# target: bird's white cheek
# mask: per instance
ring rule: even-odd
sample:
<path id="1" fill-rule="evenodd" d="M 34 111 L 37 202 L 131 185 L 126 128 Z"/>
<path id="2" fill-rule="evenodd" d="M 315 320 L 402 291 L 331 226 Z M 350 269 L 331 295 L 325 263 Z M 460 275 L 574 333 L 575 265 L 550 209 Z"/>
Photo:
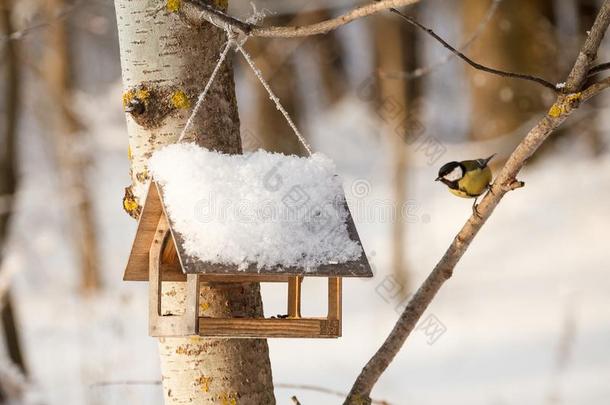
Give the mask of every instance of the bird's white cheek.
<path id="1" fill-rule="evenodd" d="M 462 169 L 458 166 L 444 177 L 446 179 L 450 181 L 456 181 L 462 178 L 463 177 L 463 173 Z"/>

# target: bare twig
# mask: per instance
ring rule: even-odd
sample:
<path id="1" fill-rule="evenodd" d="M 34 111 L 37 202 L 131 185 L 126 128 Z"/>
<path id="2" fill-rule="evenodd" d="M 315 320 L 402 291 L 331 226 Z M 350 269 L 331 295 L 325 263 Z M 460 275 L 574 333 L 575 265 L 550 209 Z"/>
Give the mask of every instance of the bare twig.
<path id="1" fill-rule="evenodd" d="M 62 20 L 66 18 L 79 7 L 84 4 L 84 0 L 78 0 L 73 3 L 56 11 L 56 13 L 49 19 L 31 25 L 20 30 L 9 32 L 2 36 L 0 36 L 0 44 L 7 41 L 23 39 L 26 35 L 43 28 L 49 27 L 58 20 Z"/>
<path id="2" fill-rule="evenodd" d="M 390 8 L 391 12 L 399 16 L 409 23 L 422 30 L 442 44 L 447 49 L 455 55 L 463 60 L 475 69 L 500 76 L 535 82 L 558 93 L 558 89 L 556 85 L 542 78 L 536 76 L 524 74 L 505 71 L 486 66 L 474 61 L 452 46 L 446 41 L 432 30 L 433 29 L 428 28 L 411 17 L 394 8 Z"/>
<path id="3" fill-rule="evenodd" d="M 102 381 L 90 384 L 90 387 L 95 387 L 118 386 L 129 386 L 136 385 L 134 386 L 141 385 L 161 385 L 161 381 L 157 380 L 125 380 L 123 381 Z"/>
<path id="4" fill-rule="evenodd" d="M 448 53 L 446 56 L 427 66 L 417 68 L 408 72 L 387 72 L 381 71 L 380 76 L 384 78 L 393 79 L 400 79 L 411 80 L 419 78 L 431 73 L 431 72 L 447 63 L 457 56 L 455 53 Z M 460 53 L 467 50 L 481 34 L 490 22 L 502 0 L 493 0 L 484 16 L 470 36 L 462 45 L 459 49 Z"/>
<path id="5" fill-rule="evenodd" d="M 603 71 L 608 70 L 610 69 L 610 62 L 606 62 L 606 63 L 599 64 L 591 68 L 588 73 L 588 77 L 590 77 L 599 73 Z"/>
<path id="6" fill-rule="evenodd" d="M 591 97 L 610 85 L 610 79 L 590 86 L 582 92 L 578 92 L 584 84 L 587 74 L 610 22 L 610 0 L 605 0 L 589 34 L 567 79 L 565 88 L 569 90 L 569 94 L 560 94 L 548 113 L 534 126 L 515 149 L 498 175 L 491 189 L 478 206 L 478 215 L 472 215 L 458 233 L 445 253 L 403 311 L 393 329 L 385 341 L 361 371 L 345 401 L 345 405 L 363 404 L 370 403 L 368 398 L 375 384 L 399 351 L 421 316 L 427 308 L 441 287 L 452 275 L 455 267 L 485 222 L 507 192 L 521 185 L 515 178 L 528 160 L 542 144 L 566 119 L 583 101 Z"/>
<path id="7" fill-rule="evenodd" d="M 610 76 L 598 82 L 589 85 L 586 89 L 582 91 L 582 101 L 585 101 L 593 97 L 610 86 Z"/>
<path id="8" fill-rule="evenodd" d="M 312 391 L 326 394 L 331 395 L 342 398 L 346 396 L 345 392 L 338 391 L 323 387 L 316 386 L 312 385 L 300 384 L 276 383 L 275 386 L 277 388 L 290 389 L 299 390 Z M 384 400 L 372 399 L 370 404 L 379 405 L 391 405 L 391 403 Z"/>
<path id="9" fill-rule="evenodd" d="M 291 398 L 292 402 L 296 405 L 301 405 L 301 404 L 297 397 L 293 395 Z"/>
<path id="10" fill-rule="evenodd" d="M 461 52 L 453 47 L 433 31 L 410 17 L 398 11 L 396 7 L 404 6 L 416 3 L 419 0 L 378 0 L 374 3 L 361 6 L 341 16 L 314 24 L 303 26 L 279 26 L 263 27 L 240 20 L 227 14 L 208 4 L 203 0 L 188 0 L 188 4 L 193 5 L 198 13 L 186 10 L 188 19 L 197 21 L 203 19 L 220 27 L 229 27 L 248 36 L 261 37 L 277 37 L 290 38 L 324 34 L 357 19 L 388 9 L 418 28 L 421 29 L 441 43 L 444 47 L 476 69 L 501 76 L 535 82 L 554 91 L 559 92 L 556 85 L 542 78 L 530 75 L 504 71 L 489 67 L 476 62 L 466 56 Z"/>
<path id="11" fill-rule="evenodd" d="M 324 34 L 357 19 L 377 13 L 391 8 L 395 8 L 410 5 L 419 1 L 417 0 L 383 0 L 373 3 L 360 6 L 340 16 L 314 24 L 301 26 L 276 26 L 264 27 L 242 21 L 227 14 L 208 4 L 203 0 L 188 0 L 186 4 L 194 5 L 199 13 L 195 19 L 200 18 L 208 21 L 218 26 L 225 27 L 227 26 L 248 36 L 261 37 L 280 37 L 287 38 L 300 37 Z M 189 19 L 193 19 L 191 14 Z"/>

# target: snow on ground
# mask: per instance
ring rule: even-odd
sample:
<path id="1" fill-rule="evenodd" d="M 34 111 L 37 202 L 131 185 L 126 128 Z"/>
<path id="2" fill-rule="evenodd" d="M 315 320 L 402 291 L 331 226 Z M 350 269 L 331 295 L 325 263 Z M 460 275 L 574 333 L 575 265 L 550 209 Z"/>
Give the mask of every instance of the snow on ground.
<path id="1" fill-rule="evenodd" d="M 609 241 L 610 157 L 576 158 L 567 151 L 526 168 L 520 177 L 527 187 L 508 194 L 480 233 L 424 317 L 425 322 L 416 330 L 374 391 L 374 396 L 398 404 L 536 405 L 550 403 L 549 395 L 556 395 L 565 404 L 607 405 L 610 394 L 610 310 Z M 70 210 L 63 208 L 40 140 L 32 135 L 25 141 L 32 145 L 25 184 L 20 196 L 16 230 L 5 265 L 16 268 L 15 295 L 27 359 L 39 393 L 45 404 L 162 404 L 159 385 L 100 385 L 109 382 L 158 381 L 159 367 L 155 340 L 147 336 L 146 283 L 122 283 L 121 277 L 136 225 L 121 209 L 122 188 L 129 182 L 124 123 L 119 110 L 90 124 L 102 153 L 91 173 L 103 251 L 105 290 L 100 296 L 86 300 L 78 295 L 78 279 L 74 259 L 66 246 Z M 306 131 L 315 134 L 314 148 L 335 160 L 364 245 L 376 273 L 372 280 L 347 280 L 344 285 L 344 336 L 336 340 L 269 340 L 275 383 L 312 384 L 346 392 L 359 371 L 393 326 L 401 303 L 390 269 L 388 206 L 392 207 L 391 177 L 388 173 L 391 149 L 379 134 L 379 125 L 360 103 L 352 102 L 339 107 Z M 448 144 L 440 160 L 427 165 L 428 158 L 414 144 L 408 149 L 419 163 L 408 177 L 409 199 L 406 252 L 411 275 L 410 292 L 427 275 L 470 213 L 470 201 L 454 197 L 433 180 L 440 164 L 448 160 L 480 156 L 454 156 L 454 147 Z M 278 404 L 291 404 L 290 396 L 296 393 L 303 404 L 334 404 L 342 402 L 333 396 L 299 390 L 276 388 Z M 325 305 L 324 283 L 306 280 L 303 293 L 305 313 L 322 312 Z M 264 286 L 266 312 L 283 311 L 282 290 L 274 286 Z M 119 105 L 119 92 L 99 105 Z"/>

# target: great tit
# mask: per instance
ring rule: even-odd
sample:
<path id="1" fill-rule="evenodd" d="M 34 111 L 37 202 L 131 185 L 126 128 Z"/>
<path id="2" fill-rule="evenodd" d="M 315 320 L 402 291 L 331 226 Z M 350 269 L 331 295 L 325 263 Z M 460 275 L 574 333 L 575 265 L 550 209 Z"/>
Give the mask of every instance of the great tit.
<path id="1" fill-rule="evenodd" d="M 491 170 L 488 166 L 489 161 L 497 154 L 493 154 L 487 158 L 472 160 L 467 160 L 459 162 L 455 161 L 450 162 L 443 165 L 438 172 L 438 176 L 435 181 L 440 181 L 448 187 L 450 192 L 457 196 L 464 198 L 475 198 L 473 205 L 473 210 L 476 214 L 476 204 L 478 197 L 484 193 L 489 187 L 492 180 L 492 174 Z"/>

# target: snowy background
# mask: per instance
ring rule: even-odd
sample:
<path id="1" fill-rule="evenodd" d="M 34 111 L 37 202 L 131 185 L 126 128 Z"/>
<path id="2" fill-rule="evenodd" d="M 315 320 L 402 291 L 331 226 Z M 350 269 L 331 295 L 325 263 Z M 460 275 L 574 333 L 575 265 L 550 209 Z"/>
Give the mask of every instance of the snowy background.
<path id="1" fill-rule="evenodd" d="M 480 405 L 579 404 L 604 405 L 610 402 L 610 217 L 610 153 L 593 157 L 573 126 L 574 133 L 553 144 L 552 150 L 526 167 L 520 176 L 527 186 L 508 195 L 498 207 L 422 319 L 436 322 L 445 332 L 430 336 L 423 327 L 415 331 L 372 394 L 393 404 L 459 404 Z M 120 281 L 137 223 L 122 211 L 123 188 L 129 183 L 125 120 L 121 107 L 121 88 L 111 3 L 104 2 L 99 13 L 107 18 L 106 43 L 97 68 L 103 72 L 97 84 L 76 90 L 81 118 L 87 122 L 88 145 L 97 152 L 87 175 L 93 192 L 101 252 L 104 289 L 96 296 L 85 298 L 79 293 L 77 262 L 67 237 L 71 212 L 60 193 L 43 126 L 27 118 L 23 120 L 20 145 L 28 155 L 21 163 L 21 182 L 10 236 L 1 270 L 10 277 L 22 343 L 32 381 L 32 404 L 163 404 L 156 340 L 147 336 L 147 284 Z M 446 161 L 488 156 L 495 146 L 482 142 L 474 144 L 463 142 L 466 108 L 460 95 L 465 90 L 454 83 L 464 67 L 455 61 L 442 66 L 424 83 L 429 92 L 422 124 L 445 148 L 434 162 L 417 144 L 408 146 L 409 170 L 407 185 L 410 217 L 405 219 L 407 238 L 405 249 L 411 287 L 402 292 L 391 272 L 391 220 L 378 216 L 378 208 L 393 204 L 393 193 L 389 155 L 395 143 L 381 134 L 383 126 L 371 105 L 356 90 L 373 73 L 364 27 L 360 22 L 347 27 L 339 37 L 350 45 L 349 93 L 330 109 L 315 109 L 320 83 L 304 74 L 299 77 L 307 113 L 303 129 L 315 149 L 335 160 L 351 207 L 362 208 L 354 216 L 365 250 L 375 270 L 374 279 L 345 281 L 343 337 L 336 340 L 269 340 L 277 403 L 288 404 L 295 393 L 303 404 L 341 404 L 340 397 L 293 388 L 281 388 L 281 384 L 315 385 L 346 393 L 360 370 L 391 330 L 404 299 L 427 275 L 470 214 L 470 201 L 456 198 L 434 180 L 439 166 Z M 325 309 L 325 284 L 319 280 L 304 281 L 304 314 L 319 314 Z M 283 291 L 273 284 L 263 289 L 266 314 L 284 312 Z M 610 141 L 610 124 L 607 95 L 593 109 L 605 145 Z M 251 93 L 241 71 L 237 73 L 240 109 L 244 118 L 251 107 Z M 426 47 L 425 64 L 445 55 L 440 47 Z M 452 12 L 449 2 L 435 1 L 427 13 Z M 508 141 L 514 144 L 527 132 L 527 125 Z M 447 35 L 460 28 L 444 25 Z M 97 63 L 82 57 L 82 67 Z M 591 114 L 592 107 L 576 114 Z"/>

